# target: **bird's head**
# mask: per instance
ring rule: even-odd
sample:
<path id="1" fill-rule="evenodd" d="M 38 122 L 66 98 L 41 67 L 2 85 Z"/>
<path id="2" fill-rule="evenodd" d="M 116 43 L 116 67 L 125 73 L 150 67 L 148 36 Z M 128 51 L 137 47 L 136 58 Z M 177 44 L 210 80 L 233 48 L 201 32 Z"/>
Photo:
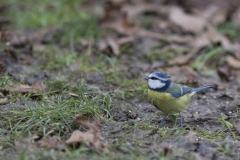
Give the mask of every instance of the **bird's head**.
<path id="1" fill-rule="evenodd" d="M 162 92 L 166 91 L 170 86 L 171 86 L 172 82 L 169 78 L 168 76 L 161 72 L 154 72 L 149 75 L 150 76 L 148 76 L 144 78 L 148 81 L 148 85 L 149 89 Z"/>

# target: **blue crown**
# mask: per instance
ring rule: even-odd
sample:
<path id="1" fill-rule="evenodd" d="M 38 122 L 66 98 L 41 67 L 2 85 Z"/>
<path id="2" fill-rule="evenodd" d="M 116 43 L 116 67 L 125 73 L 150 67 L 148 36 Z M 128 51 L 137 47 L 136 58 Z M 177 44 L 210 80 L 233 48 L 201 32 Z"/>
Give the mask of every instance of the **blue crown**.
<path id="1" fill-rule="evenodd" d="M 152 75 L 154 75 L 159 78 L 161 79 L 165 79 L 168 80 L 169 78 L 167 75 L 161 72 L 153 72 Z"/>

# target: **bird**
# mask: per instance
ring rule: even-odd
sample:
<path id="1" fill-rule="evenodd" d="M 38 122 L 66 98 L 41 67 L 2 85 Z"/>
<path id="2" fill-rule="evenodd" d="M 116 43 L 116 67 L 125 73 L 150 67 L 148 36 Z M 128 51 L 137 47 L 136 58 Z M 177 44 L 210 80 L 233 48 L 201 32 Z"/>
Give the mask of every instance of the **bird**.
<path id="1" fill-rule="evenodd" d="M 164 125 L 166 121 L 165 120 L 168 115 L 175 114 L 180 114 L 180 126 L 178 127 L 183 127 L 183 120 L 181 112 L 188 106 L 190 99 L 191 96 L 200 91 L 211 88 L 215 88 L 215 84 L 211 85 L 199 86 L 201 87 L 194 88 L 184 85 L 172 82 L 170 78 L 164 73 L 162 72 L 156 71 L 144 78 L 146 79 L 148 84 L 148 88 L 147 95 L 150 102 L 151 103 L 158 109 L 164 113 L 165 113 L 165 117 L 160 121 L 160 126 Z"/>

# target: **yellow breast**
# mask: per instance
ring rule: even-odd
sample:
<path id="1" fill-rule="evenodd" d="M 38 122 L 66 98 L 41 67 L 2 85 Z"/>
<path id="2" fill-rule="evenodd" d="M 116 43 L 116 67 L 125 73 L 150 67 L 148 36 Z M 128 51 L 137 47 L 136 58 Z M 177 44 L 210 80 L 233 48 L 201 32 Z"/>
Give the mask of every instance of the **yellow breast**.
<path id="1" fill-rule="evenodd" d="M 187 94 L 184 95 L 184 96 L 177 98 L 172 97 L 169 93 L 164 93 L 158 92 L 148 89 L 148 98 L 151 103 L 160 110 L 165 113 L 168 114 L 180 113 L 182 110 L 186 108 L 189 102 L 190 98 L 191 95 Z"/>

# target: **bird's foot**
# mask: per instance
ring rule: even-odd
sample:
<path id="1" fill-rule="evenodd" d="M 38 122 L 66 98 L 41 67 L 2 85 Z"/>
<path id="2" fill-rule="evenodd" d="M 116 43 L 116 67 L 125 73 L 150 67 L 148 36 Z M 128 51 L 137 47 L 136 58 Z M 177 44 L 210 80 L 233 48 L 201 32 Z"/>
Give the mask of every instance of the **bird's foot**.
<path id="1" fill-rule="evenodd" d="M 179 128 L 185 127 L 184 126 L 184 124 L 182 123 L 180 123 Z"/>
<path id="2" fill-rule="evenodd" d="M 179 128 L 182 128 L 184 126 L 183 121 L 182 114 L 180 114 L 180 123 Z"/>
<path id="3" fill-rule="evenodd" d="M 165 116 L 165 117 L 160 119 L 159 127 L 163 127 L 165 125 L 167 116 Z"/>

